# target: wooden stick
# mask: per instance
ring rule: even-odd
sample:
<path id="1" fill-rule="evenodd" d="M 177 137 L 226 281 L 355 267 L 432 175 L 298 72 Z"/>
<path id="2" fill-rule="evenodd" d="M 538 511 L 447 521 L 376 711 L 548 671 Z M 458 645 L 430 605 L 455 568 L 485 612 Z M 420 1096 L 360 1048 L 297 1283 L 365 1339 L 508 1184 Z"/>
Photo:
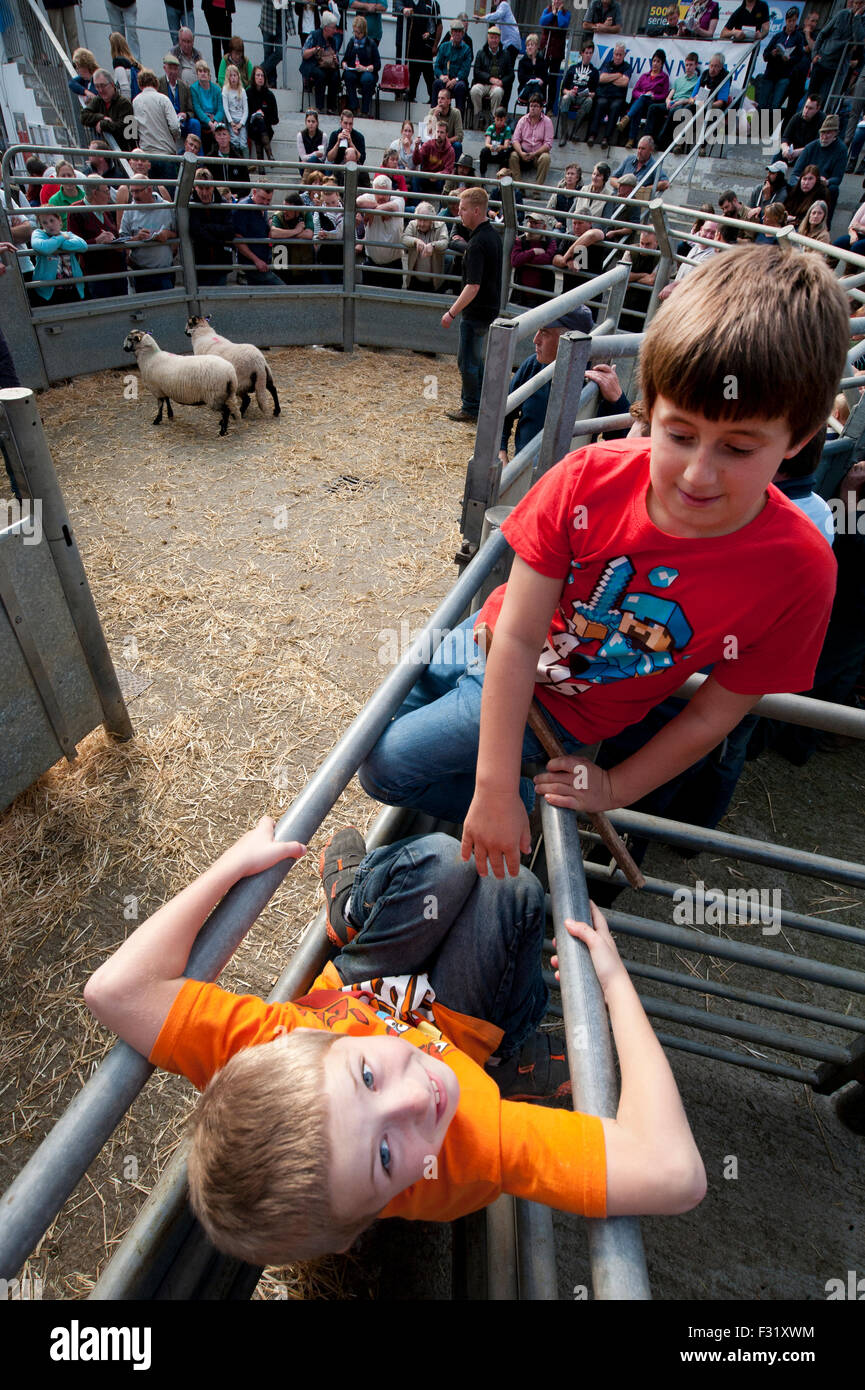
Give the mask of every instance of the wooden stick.
<path id="1" fill-rule="evenodd" d="M 645 879 L 621 838 L 606 815 L 601 812 L 580 812 L 586 816 L 631 886 L 638 890 L 645 886 Z M 549 758 L 568 756 L 550 725 L 544 707 L 533 696 L 528 714 L 527 722 Z M 488 658 L 491 648 L 493 632 L 488 624 L 481 624 L 476 631 L 477 644 Z"/>

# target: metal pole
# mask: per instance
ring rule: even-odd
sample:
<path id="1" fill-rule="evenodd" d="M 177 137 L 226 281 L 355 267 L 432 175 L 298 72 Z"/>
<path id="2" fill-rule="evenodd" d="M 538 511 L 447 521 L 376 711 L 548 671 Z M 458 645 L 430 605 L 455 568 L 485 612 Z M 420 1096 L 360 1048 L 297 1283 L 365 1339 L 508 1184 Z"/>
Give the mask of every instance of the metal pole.
<path id="1" fill-rule="evenodd" d="M 0 391 L 0 435 L 12 455 L 18 454 L 13 470 L 20 473 L 30 498 L 41 499 L 43 532 L 62 586 L 77 635 L 105 716 L 105 729 L 120 739 L 131 739 L 134 732 L 123 698 L 55 472 L 33 392 L 27 388 L 8 388 Z"/>
<path id="2" fill-rule="evenodd" d="M 496 1201 L 486 1208 L 487 1238 L 487 1280 L 489 1301 L 514 1301 L 518 1299 L 515 1199 L 510 1194 L 502 1194 Z"/>
<path id="3" fill-rule="evenodd" d="M 179 248 L 179 257 L 182 268 L 184 286 L 190 299 L 189 310 L 197 315 L 201 313 L 197 273 L 190 231 L 189 198 L 194 186 L 194 177 L 197 160 L 195 155 L 186 153 L 179 168 L 179 179 L 176 191 L 176 217 Z"/>
<path id="4" fill-rule="evenodd" d="M 533 483 L 569 452 L 574 434 L 575 423 L 584 387 L 584 376 L 592 350 L 593 340 L 584 333 L 568 332 L 560 335 L 548 406 L 545 417 L 540 451 L 532 479 Z"/>
<path id="5" fill-rule="evenodd" d="M 510 546 L 479 588 L 472 601 L 471 613 L 478 613 L 494 589 L 507 582 L 513 558 Z M 512 511 L 512 507 L 504 504 L 489 508 L 485 515 L 481 539 L 482 547 L 494 531 L 499 531 L 503 523 Z"/>
<path id="6" fill-rule="evenodd" d="M 558 1293 L 552 1211 L 549 1207 L 519 1198 L 515 1203 L 517 1262 L 520 1301 L 556 1301 Z"/>
<path id="7" fill-rule="evenodd" d="M 564 928 L 565 919 L 591 921 L 589 897 L 583 870 L 576 816 L 541 800 L 540 807 L 558 953 L 563 1012 L 571 1077 L 574 1110 L 613 1118 L 618 1109 L 612 1044 L 604 998 L 587 948 Z M 651 1297 L 638 1221 L 631 1216 L 588 1221 L 593 1287 L 597 1299 L 647 1300 Z"/>
<path id="8" fill-rule="evenodd" d="M 32 320 L 26 287 L 16 263 L 0 276 L 0 319 L 12 353 L 19 379 L 36 388 L 45 389 L 49 384 L 49 378 L 42 356 L 38 335 Z M 7 193 L 8 207 L 0 206 L 0 240 L 12 244 L 12 234 L 8 219 L 9 214 L 15 214 L 15 207 Z"/>
<path id="9" fill-rule="evenodd" d="M 513 365 L 514 351 L 517 339 L 517 320 L 504 321 L 497 318 L 489 328 L 487 336 L 483 384 L 473 453 L 468 465 L 460 529 L 471 554 L 480 542 L 484 516 L 488 508 L 497 502 L 501 465 L 498 455 Z"/>
<path id="10" fill-rule="evenodd" d="M 13 1277 L 154 1070 L 148 1062 L 124 1043 L 117 1043 L 84 1086 L 0 1200 L 0 1277 Z M 312 837 L 430 660 L 429 644 L 459 620 L 477 588 L 508 546 L 501 533 L 496 533 L 455 584 L 404 657 L 373 695 L 329 756 L 278 822 L 276 839 L 306 842 Z M 294 862 L 289 860 L 257 875 L 238 881 L 203 925 L 190 954 L 186 976 L 202 980 L 215 980 Z"/>
<path id="11" fill-rule="evenodd" d="M 355 346 L 356 326 L 356 238 L 355 225 L 358 182 L 358 166 L 353 162 L 345 165 L 343 234 L 344 242 L 343 293 L 343 352 L 352 352 Z"/>
<path id="12" fill-rule="evenodd" d="M 865 711 L 852 706 L 841 705 L 796 694 L 770 694 L 762 697 L 752 709 L 751 713 L 797 725 L 865 739 Z M 693 698 L 708 677 L 695 672 L 675 693 L 675 698 Z"/>
<path id="13" fill-rule="evenodd" d="M 516 238 L 517 222 L 516 206 L 513 181 L 512 177 L 506 177 L 499 182 L 503 221 L 503 252 L 501 289 L 499 307 L 502 314 L 505 310 L 509 299 L 511 278 L 511 253 Z"/>

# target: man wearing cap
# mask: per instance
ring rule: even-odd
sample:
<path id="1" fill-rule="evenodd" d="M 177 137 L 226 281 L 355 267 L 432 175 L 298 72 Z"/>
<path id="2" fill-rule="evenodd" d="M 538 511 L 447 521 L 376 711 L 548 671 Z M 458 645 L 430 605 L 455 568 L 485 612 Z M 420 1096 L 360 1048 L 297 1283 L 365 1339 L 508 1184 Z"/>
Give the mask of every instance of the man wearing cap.
<path id="1" fill-rule="evenodd" d="M 625 174 L 635 174 L 635 182 L 639 182 L 644 174 L 656 163 L 660 163 L 660 159 L 656 157 L 655 142 L 651 136 L 645 135 L 639 140 L 636 150 L 625 158 L 610 179 L 610 184 L 614 191 L 619 192 L 619 182 Z M 669 179 L 661 166 L 657 186 L 657 192 L 661 193 L 669 187 Z"/>
<path id="2" fill-rule="evenodd" d="M 447 87 L 442 87 L 438 94 L 436 105 L 432 107 L 424 123 L 426 128 L 428 139 L 434 139 L 439 119 L 446 121 L 448 138 L 454 148 L 455 158 L 459 159 L 462 150 L 464 135 L 463 121 L 459 109 L 452 100 L 451 93 Z"/>
<path id="3" fill-rule="evenodd" d="M 538 95 L 532 95 L 529 100 L 528 113 L 520 119 L 514 131 L 512 152 L 509 159 L 509 165 L 513 178 L 518 181 L 532 181 L 540 185 L 544 184 L 550 164 L 550 154 L 554 139 L 554 129 L 551 119 L 544 114 L 541 99 Z M 526 175 L 536 168 L 533 180 L 527 180 Z"/>
<path id="4" fill-rule="evenodd" d="M 237 162 L 245 156 L 245 151 L 241 151 L 231 143 L 231 134 L 227 125 L 223 122 L 216 122 L 213 132 L 217 147 L 217 156 L 208 157 L 208 166 L 212 173 L 214 181 L 219 187 L 229 184 L 239 183 L 243 185 L 242 189 L 232 189 L 232 195 L 238 199 L 244 196 L 244 190 L 250 187 L 250 166 Z"/>
<path id="5" fill-rule="evenodd" d="M 464 40 L 465 26 L 461 20 L 455 20 L 451 26 L 451 37 L 440 44 L 434 63 L 434 72 L 436 80 L 433 87 L 433 101 L 437 101 L 438 95 L 443 86 L 447 88 L 461 113 L 464 111 L 471 65 L 471 52 Z"/>
<path id="6" fill-rule="evenodd" d="M 512 377 L 509 393 L 514 392 L 555 361 L 562 332 L 590 333 L 593 326 L 592 312 L 585 306 L 579 306 L 554 322 L 539 329 L 533 339 L 535 352 L 523 361 Z M 550 379 L 505 417 L 500 444 L 499 458 L 503 464 L 508 462 L 508 446 L 512 431 L 516 425 L 515 453 L 520 453 L 544 427 L 552 383 Z M 589 369 L 585 378 L 599 385 L 598 415 L 625 414 L 629 408 L 629 400 L 622 392 L 613 367 Z M 613 438 L 627 433 L 627 429 L 607 436 Z"/>
<path id="7" fill-rule="evenodd" d="M 158 81 L 158 91 L 169 99 L 177 115 L 183 139 L 191 133 L 201 136 L 201 125 L 194 115 L 189 87 L 180 77 L 180 60 L 172 53 L 167 53 L 163 60 L 164 76 Z"/>
<path id="8" fill-rule="evenodd" d="M 839 117 L 833 114 L 825 117 L 821 125 L 818 138 L 803 149 L 793 169 L 790 184 L 795 184 L 807 165 L 814 164 L 827 183 L 829 189 L 828 201 L 830 222 L 837 200 L 841 181 L 846 171 L 849 150 L 839 137 Z"/>
<path id="9" fill-rule="evenodd" d="M 511 265 L 514 272 L 511 302 L 530 309 L 555 292 L 555 271 L 552 267 L 552 262 L 557 250 L 557 241 L 550 236 L 545 213 L 534 210 L 527 214 L 524 232 L 516 238 L 511 251 Z"/>
<path id="10" fill-rule="evenodd" d="M 500 0 L 499 4 L 487 15 L 474 15 L 476 22 L 494 25 L 500 28 L 502 44 L 505 50 L 509 52 L 514 65 L 522 52 L 522 41 L 517 22 L 508 0 Z"/>
<path id="11" fill-rule="evenodd" d="M 790 7 L 785 14 L 784 28 L 770 39 L 764 50 L 765 70 L 755 81 L 755 100 L 759 109 L 782 110 L 793 73 L 801 61 L 806 47 L 804 36 L 798 28 L 798 9 Z"/>
<path id="12" fill-rule="evenodd" d="M 488 40 L 479 51 L 475 59 L 473 83 L 470 94 L 477 121 L 480 117 L 483 100 L 488 99 L 493 116 L 501 104 L 506 111 L 514 78 L 514 68 L 512 56 L 502 45 L 501 29 L 496 25 L 489 28 Z"/>

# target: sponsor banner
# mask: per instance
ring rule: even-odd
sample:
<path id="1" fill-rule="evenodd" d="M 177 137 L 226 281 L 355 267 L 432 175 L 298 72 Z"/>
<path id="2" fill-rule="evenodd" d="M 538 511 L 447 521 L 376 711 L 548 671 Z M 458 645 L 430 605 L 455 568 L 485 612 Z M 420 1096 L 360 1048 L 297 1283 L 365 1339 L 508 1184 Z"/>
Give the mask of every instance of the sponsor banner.
<path id="1" fill-rule="evenodd" d="M 750 52 L 748 45 L 729 42 L 695 42 L 691 39 L 654 38 L 646 35 L 602 37 L 596 33 L 594 39 L 596 53 L 595 64 L 599 67 L 612 53 L 616 40 L 626 44 L 626 56 L 633 69 L 629 92 L 640 75 L 650 71 L 652 54 L 660 47 L 668 57 L 666 67 L 672 83 L 685 72 L 685 59 L 688 53 L 696 51 L 700 54 L 700 73 L 704 71 L 712 54 L 720 53 L 728 70 L 732 76 L 732 92 L 734 96 L 740 94 Z M 579 61 L 579 53 L 572 51 L 570 62 Z"/>

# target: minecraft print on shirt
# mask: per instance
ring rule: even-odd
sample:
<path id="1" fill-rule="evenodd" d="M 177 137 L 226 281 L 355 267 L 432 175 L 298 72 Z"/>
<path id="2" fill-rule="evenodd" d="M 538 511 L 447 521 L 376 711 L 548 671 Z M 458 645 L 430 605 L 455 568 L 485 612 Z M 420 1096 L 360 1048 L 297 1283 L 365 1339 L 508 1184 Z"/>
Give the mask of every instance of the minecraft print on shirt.
<path id="1" fill-rule="evenodd" d="M 552 686 L 562 695 L 573 696 L 596 685 L 653 674 L 673 666 L 676 653 L 681 656 L 694 633 L 678 603 L 658 593 L 627 590 L 636 570 L 627 555 L 608 560 L 587 600 L 574 599 L 570 618 L 563 614 L 568 586 L 574 582 L 574 573 L 569 576 L 557 616 L 564 619 L 564 630 L 549 634 L 538 663 L 538 683 Z M 662 591 L 674 584 L 679 572 L 669 566 L 656 566 L 646 577 L 652 587 Z M 583 567 L 575 559 L 571 571 Z M 591 652 L 586 649 L 596 641 L 599 645 Z"/>

